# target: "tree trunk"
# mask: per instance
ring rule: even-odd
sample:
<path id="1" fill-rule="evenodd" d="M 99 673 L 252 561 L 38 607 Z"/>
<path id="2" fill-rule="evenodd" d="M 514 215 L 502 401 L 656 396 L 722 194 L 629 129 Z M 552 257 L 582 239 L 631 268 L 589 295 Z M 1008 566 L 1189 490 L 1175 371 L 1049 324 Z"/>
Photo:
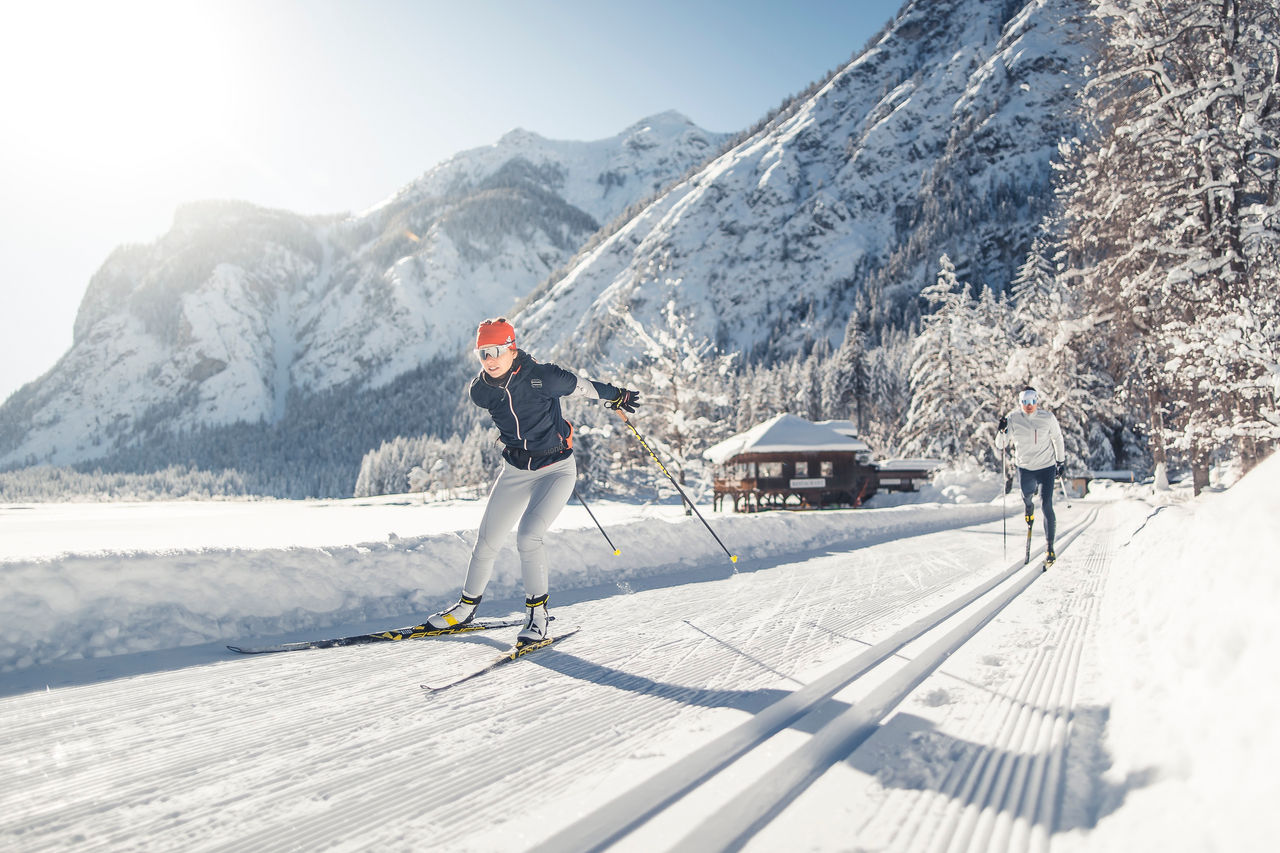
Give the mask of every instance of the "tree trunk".
<path id="1" fill-rule="evenodd" d="M 1202 458 L 1197 460 L 1192 464 L 1193 486 L 1193 492 L 1197 497 L 1209 484 L 1209 466 L 1207 460 Z"/>
<path id="2" fill-rule="evenodd" d="M 1163 417 L 1161 402 L 1161 396 L 1154 383 L 1149 383 L 1147 387 L 1150 422 L 1151 426 L 1150 443 L 1153 461 L 1157 467 L 1167 466 Z"/>

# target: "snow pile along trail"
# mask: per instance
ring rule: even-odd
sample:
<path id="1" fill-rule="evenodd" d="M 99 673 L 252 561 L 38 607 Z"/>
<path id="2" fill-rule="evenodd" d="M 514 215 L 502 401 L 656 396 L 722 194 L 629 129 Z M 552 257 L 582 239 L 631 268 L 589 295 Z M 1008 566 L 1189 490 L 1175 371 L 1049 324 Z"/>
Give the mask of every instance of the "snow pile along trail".
<path id="1" fill-rule="evenodd" d="M 0 673 L 37 664 L 216 642 L 244 643 L 254 638 L 301 639 L 363 625 L 363 630 L 409 625 L 455 600 L 471 549 L 482 501 L 469 501 L 444 509 L 457 523 L 433 525 L 439 532 L 413 537 L 392 534 L 385 541 L 303 547 L 248 549 L 223 547 L 127 553 L 112 551 L 0 562 Z M 621 505 L 600 507 L 601 517 L 624 556 L 616 558 L 579 504 L 574 505 L 560 518 L 547 542 L 557 593 L 691 570 L 716 570 L 729 560 L 699 522 L 671 506 L 653 518 L 649 508 Z M 924 530 L 939 530 L 1000 516 L 998 505 L 948 504 L 817 513 L 775 513 L 759 517 L 717 516 L 713 522 L 746 561 L 759 561 L 830 545 L 869 544 Z M 490 603 L 522 602 L 522 583 L 513 533 L 485 593 Z M 359 513 L 362 501 L 316 506 L 310 525 L 323 527 L 347 503 L 346 513 Z M 297 514 L 295 509 L 269 502 L 260 504 L 259 525 L 269 526 L 273 517 Z M 0 524 L 20 524 L 25 510 L 14 507 Z M 430 515 L 435 509 L 418 505 L 418 515 Z"/>

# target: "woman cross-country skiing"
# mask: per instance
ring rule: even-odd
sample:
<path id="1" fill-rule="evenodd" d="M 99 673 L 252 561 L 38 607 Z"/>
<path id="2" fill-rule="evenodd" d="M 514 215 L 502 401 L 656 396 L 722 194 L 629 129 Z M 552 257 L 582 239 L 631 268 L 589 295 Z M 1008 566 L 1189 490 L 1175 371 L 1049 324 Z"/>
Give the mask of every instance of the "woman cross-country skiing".
<path id="1" fill-rule="evenodd" d="M 1038 407 L 1038 396 L 1036 390 L 1028 386 L 1023 388 L 1018 397 L 1019 408 L 1001 417 L 997 426 L 995 446 L 1003 451 L 1011 442 L 1015 448 L 1015 460 L 1019 473 L 1029 539 L 1034 519 L 1033 500 L 1036 490 L 1040 490 L 1047 544 L 1046 564 L 1052 564 L 1056 560 L 1055 547 L 1056 518 L 1053 506 L 1053 492 L 1055 476 L 1063 473 L 1065 461 L 1064 435 L 1056 418 L 1052 413 Z"/>
<path id="2" fill-rule="evenodd" d="M 514 327 L 505 317 L 482 321 L 477 330 L 476 353 L 483 367 L 470 386 L 470 400 L 489 412 L 505 446 L 501 468 L 492 488 L 457 605 L 427 618 L 433 629 L 450 629 L 468 624 L 474 617 L 504 539 L 518 519 L 517 543 L 526 597 L 527 619 L 517 638 L 517 647 L 546 639 L 550 618 L 547 611 L 549 584 L 548 562 L 543 548 L 543 535 L 573 494 L 577 468 L 572 453 L 572 425 L 562 416 L 560 397 L 581 396 L 604 400 L 607 407 L 633 413 L 640 400 L 638 392 L 583 378 L 552 363 L 540 363 L 516 347 Z"/>

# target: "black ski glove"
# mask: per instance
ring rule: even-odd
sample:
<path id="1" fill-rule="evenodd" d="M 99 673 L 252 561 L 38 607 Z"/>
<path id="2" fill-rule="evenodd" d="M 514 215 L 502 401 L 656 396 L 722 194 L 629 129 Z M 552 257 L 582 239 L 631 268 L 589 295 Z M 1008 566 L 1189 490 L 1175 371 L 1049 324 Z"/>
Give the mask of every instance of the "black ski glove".
<path id="1" fill-rule="evenodd" d="M 620 389 L 617 397 L 605 403 L 605 407 L 615 410 L 621 409 L 633 414 L 640 403 L 639 398 L 639 392 L 623 388 Z"/>
<path id="2" fill-rule="evenodd" d="M 1000 432 L 1004 432 L 1007 428 L 1008 425 L 1007 416 L 1001 416 L 996 429 Z"/>
<path id="3" fill-rule="evenodd" d="M 1056 475 L 1059 477 L 1065 477 L 1065 461 L 1061 461 L 1056 463 Z"/>

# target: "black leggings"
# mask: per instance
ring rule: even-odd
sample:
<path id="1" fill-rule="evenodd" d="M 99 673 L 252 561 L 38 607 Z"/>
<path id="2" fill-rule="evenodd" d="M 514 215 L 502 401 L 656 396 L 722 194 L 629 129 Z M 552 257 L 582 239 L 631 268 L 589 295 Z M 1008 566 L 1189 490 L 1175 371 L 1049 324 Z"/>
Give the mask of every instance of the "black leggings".
<path id="1" fill-rule="evenodd" d="M 1056 519 L 1053 507 L 1053 496 L 1056 465 L 1037 470 L 1019 468 L 1021 489 L 1026 515 L 1033 513 L 1033 499 L 1038 486 L 1040 490 L 1046 538 L 1049 548 L 1052 549 L 1056 530 Z"/>

